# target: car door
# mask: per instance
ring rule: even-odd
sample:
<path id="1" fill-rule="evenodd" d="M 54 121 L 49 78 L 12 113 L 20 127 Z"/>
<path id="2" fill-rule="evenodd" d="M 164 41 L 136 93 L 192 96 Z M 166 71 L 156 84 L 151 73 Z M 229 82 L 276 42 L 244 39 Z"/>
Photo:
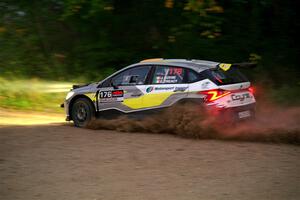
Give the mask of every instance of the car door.
<path id="1" fill-rule="evenodd" d="M 142 107 L 142 100 L 143 94 L 142 90 L 144 89 L 146 80 L 148 76 L 151 66 L 136 66 L 122 71 L 116 75 L 106 81 L 106 83 L 98 92 L 98 111 L 113 109 L 121 111 L 126 113 L 136 111 Z"/>
<path id="2" fill-rule="evenodd" d="M 155 66 L 155 68 L 149 84 L 142 90 L 145 95 L 143 97 L 143 108 L 155 108 L 166 107 L 171 105 L 186 97 L 188 92 L 188 85 L 185 80 L 186 80 L 186 69 L 181 67 L 173 66 Z"/>

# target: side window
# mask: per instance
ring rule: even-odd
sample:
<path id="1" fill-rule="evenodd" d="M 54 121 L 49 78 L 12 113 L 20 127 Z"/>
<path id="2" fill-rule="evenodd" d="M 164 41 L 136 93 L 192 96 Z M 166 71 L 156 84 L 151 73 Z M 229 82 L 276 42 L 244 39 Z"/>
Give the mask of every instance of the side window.
<path id="1" fill-rule="evenodd" d="M 183 83 L 185 74 L 185 70 L 184 69 L 180 67 L 164 66 L 157 66 L 154 73 L 152 83 L 155 84 L 174 84 Z"/>
<path id="2" fill-rule="evenodd" d="M 139 67 L 135 67 L 122 72 L 112 78 L 112 81 L 113 85 L 117 86 L 122 85 L 141 85 L 145 84 L 146 79 L 148 74 L 151 67 L 152 66 L 143 66 Z"/>
<path id="3" fill-rule="evenodd" d="M 200 80 L 200 78 L 198 74 L 198 72 L 197 74 L 194 70 L 190 70 L 189 68 L 188 73 L 188 83 L 192 83 Z"/>

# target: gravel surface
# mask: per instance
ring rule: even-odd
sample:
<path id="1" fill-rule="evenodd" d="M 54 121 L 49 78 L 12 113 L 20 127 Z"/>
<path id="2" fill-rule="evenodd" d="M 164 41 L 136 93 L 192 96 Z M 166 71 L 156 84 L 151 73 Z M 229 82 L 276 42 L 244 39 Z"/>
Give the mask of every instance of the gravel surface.
<path id="1" fill-rule="evenodd" d="M 55 125 L 25 126 L 0 126 L 0 199 L 7 200 L 103 200 L 120 200 L 124 199 L 133 200 L 156 200 L 160 199 L 167 200 L 232 199 L 300 199 L 300 150 L 299 146 L 281 144 L 271 144 L 209 140 L 199 140 L 185 139 L 163 134 L 123 133 L 112 131 L 79 129 L 65 124 L 53 124 Z"/>

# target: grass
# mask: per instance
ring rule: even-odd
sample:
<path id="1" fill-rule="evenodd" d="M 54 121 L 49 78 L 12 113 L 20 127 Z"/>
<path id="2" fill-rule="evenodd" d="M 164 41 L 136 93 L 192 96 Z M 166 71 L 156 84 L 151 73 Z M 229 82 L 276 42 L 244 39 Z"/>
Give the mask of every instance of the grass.
<path id="1" fill-rule="evenodd" d="M 26 110 L 47 112 L 51 112 L 58 113 L 63 112 L 63 109 L 58 106 L 63 102 L 65 97 L 67 93 L 70 89 L 73 83 L 64 82 L 48 81 L 37 79 L 25 79 L 11 80 L 1 77 L 0 78 L 0 107 L 3 108 L 11 109 Z"/>

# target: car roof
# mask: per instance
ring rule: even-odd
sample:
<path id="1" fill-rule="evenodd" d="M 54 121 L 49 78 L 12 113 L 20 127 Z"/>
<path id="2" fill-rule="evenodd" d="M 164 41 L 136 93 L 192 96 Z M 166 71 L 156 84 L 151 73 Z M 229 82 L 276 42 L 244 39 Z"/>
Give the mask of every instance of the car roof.
<path id="1" fill-rule="evenodd" d="M 209 61 L 205 60 L 201 60 L 193 59 L 189 60 L 185 59 L 169 59 L 155 58 L 151 58 L 153 59 L 149 59 L 143 60 L 139 62 L 128 66 L 121 69 L 107 77 L 103 80 L 98 83 L 101 83 L 110 78 L 121 72 L 134 67 L 145 65 L 149 65 L 172 66 L 184 67 L 190 69 L 191 69 L 199 73 L 205 70 L 209 69 L 213 69 L 217 67 L 220 63 L 218 62 Z"/>
<path id="2" fill-rule="evenodd" d="M 205 70 L 208 69 L 216 68 L 220 63 L 218 62 L 209 61 L 205 60 L 198 60 L 194 59 L 190 60 L 184 59 L 164 59 L 159 58 L 155 59 L 150 59 L 144 60 L 138 63 L 128 66 L 128 68 L 133 67 L 140 65 L 156 65 L 171 66 L 169 65 L 175 66 L 188 68 L 197 71 L 195 72 L 200 72 Z"/>

